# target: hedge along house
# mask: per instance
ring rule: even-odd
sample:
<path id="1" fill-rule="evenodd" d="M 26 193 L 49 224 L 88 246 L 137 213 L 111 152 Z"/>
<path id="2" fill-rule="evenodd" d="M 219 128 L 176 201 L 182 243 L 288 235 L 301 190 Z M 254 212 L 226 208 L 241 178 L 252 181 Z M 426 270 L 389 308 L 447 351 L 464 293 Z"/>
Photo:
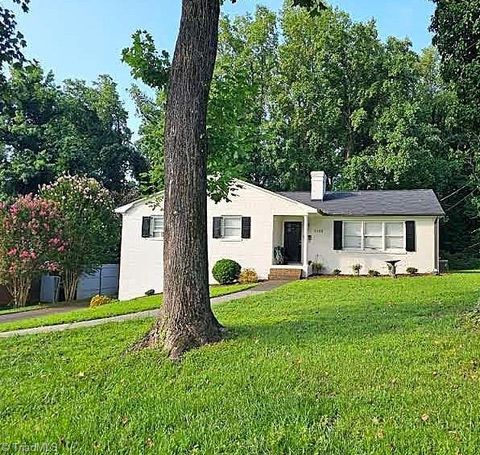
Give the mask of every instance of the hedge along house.
<path id="1" fill-rule="evenodd" d="M 337 269 L 343 274 L 352 274 L 352 265 L 362 265 L 361 273 L 366 274 L 371 268 L 384 274 L 388 273 L 387 260 L 398 260 L 397 271 L 404 274 L 407 268 L 414 267 L 421 273 L 431 273 L 439 269 L 439 218 L 445 215 L 433 190 L 326 192 L 327 179 L 325 172 L 311 172 L 311 192 L 272 192 L 243 181 L 236 181 L 237 186 L 227 201 L 216 202 L 208 199 L 208 252 L 211 284 L 215 282 L 210 271 L 217 260 L 227 258 L 235 260 L 244 268 L 254 268 L 260 279 L 309 276 L 312 272 L 312 263 L 321 263 L 325 274 Z M 147 199 L 142 199 L 118 208 L 116 212 L 123 215 L 119 296 L 123 300 L 143 295 L 150 288 L 160 293 L 163 289 L 163 235 L 164 227 L 162 203 L 155 206 Z"/>

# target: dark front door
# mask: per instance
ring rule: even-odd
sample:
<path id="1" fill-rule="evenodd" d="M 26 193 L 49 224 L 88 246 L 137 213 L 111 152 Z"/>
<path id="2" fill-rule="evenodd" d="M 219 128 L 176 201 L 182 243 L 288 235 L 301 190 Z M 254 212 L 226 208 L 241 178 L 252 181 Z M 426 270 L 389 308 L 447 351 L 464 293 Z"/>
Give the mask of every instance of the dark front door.
<path id="1" fill-rule="evenodd" d="M 286 259 L 288 263 L 301 263 L 301 249 L 302 227 L 302 222 L 284 222 L 284 246 Z"/>

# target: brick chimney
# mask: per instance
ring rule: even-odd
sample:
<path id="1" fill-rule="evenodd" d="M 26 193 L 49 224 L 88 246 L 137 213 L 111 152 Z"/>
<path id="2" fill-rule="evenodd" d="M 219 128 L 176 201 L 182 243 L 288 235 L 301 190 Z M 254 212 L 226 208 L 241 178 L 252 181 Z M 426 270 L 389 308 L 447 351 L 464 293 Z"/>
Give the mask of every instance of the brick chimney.
<path id="1" fill-rule="evenodd" d="M 325 171 L 311 171 L 311 200 L 323 200 L 326 192 L 327 184 L 327 177 Z"/>

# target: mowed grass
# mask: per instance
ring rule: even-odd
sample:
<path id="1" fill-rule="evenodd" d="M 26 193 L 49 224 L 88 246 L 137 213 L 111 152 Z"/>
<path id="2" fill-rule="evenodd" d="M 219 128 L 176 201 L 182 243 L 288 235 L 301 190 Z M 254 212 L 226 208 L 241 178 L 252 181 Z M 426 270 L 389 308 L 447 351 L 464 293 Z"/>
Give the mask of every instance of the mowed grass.
<path id="1" fill-rule="evenodd" d="M 480 274 L 455 274 L 441 277 L 306 280 L 284 286 L 269 293 L 215 306 L 216 315 L 230 329 L 226 341 L 189 352 L 179 364 L 170 362 L 156 349 L 125 355 L 125 350 L 147 330 L 153 320 L 133 321 L 59 333 L 0 340 L 0 414 L 2 443 L 56 444 L 60 453 L 103 454 L 141 453 L 164 454 L 393 454 L 476 454 L 480 446 L 480 334 L 463 323 L 464 314 L 476 305 L 479 296 Z"/>
<path id="2" fill-rule="evenodd" d="M 163 296 L 160 295 L 142 297 L 126 301 L 116 301 L 97 307 L 90 308 L 88 307 L 77 309 L 72 308 L 72 311 L 48 315 L 37 316 L 10 322 L 0 322 L 0 332 L 5 332 L 13 330 L 52 325 L 97 319 L 155 309 L 159 308 L 162 302 Z M 218 285 L 210 287 L 210 293 L 211 297 L 226 295 L 248 289 L 257 284 L 233 284 L 231 285 Z"/>

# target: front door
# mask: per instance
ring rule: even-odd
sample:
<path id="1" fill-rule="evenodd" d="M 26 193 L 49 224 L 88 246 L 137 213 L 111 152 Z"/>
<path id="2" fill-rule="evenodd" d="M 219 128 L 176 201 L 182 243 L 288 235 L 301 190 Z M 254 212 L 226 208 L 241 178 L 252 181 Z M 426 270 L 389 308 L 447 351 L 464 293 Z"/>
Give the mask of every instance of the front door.
<path id="1" fill-rule="evenodd" d="M 298 221 L 293 222 L 284 222 L 284 247 L 287 263 L 301 263 L 301 250 L 302 228 L 302 222 Z"/>

